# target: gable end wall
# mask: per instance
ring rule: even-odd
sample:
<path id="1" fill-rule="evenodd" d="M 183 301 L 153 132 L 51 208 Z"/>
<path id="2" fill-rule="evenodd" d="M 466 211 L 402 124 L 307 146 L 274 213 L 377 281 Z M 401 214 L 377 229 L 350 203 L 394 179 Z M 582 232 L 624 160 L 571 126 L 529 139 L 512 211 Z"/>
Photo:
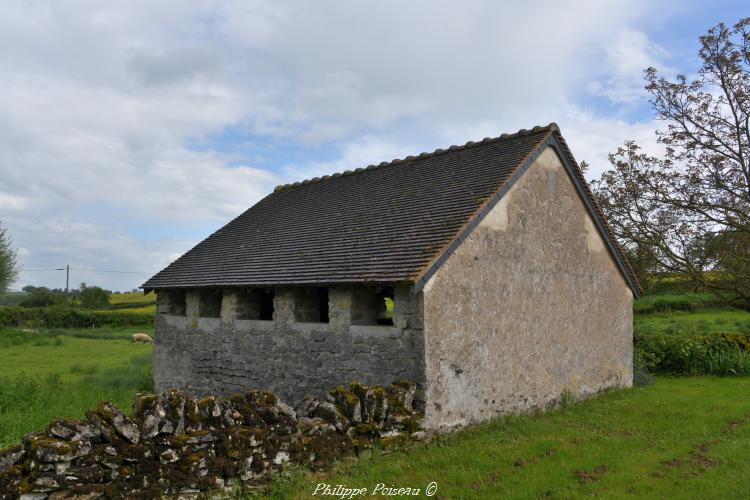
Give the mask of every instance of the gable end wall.
<path id="1" fill-rule="evenodd" d="M 611 386 L 632 386 L 632 293 L 554 149 L 548 146 L 424 286 L 426 410 L 428 424 L 437 429 L 488 419 L 498 414 L 547 406 L 558 401 L 565 389 L 577 395 L 589 395 Z"/>

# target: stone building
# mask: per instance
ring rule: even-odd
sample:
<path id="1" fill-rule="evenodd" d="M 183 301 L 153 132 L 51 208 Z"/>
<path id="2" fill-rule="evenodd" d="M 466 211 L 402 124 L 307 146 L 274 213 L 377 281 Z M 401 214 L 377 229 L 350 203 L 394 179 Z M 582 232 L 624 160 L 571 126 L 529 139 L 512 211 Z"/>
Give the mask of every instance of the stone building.
<path id="1" fill-rule="evenodd" d="M 153 371 L 158 391 L 175 387 L 195 393 L 229 393 L 248 388 L 268 389 L 297 405 L 306 393 L 319 395 L 329 387 L 355 380 L 370 384 L 407 379 L 418 382 L 427 425 L 438 429 L 484 420 L 500 413 L 543 407 L 558 401 L 564 391 L 583 396 L 611 387 L 626 387 L 632 384 L 632 299 L 640 293 L 638 283 L 609 229 L 557 125 L 550 125 L 280 187 L 146 282 L 142 288 L 158 292 Z"/>

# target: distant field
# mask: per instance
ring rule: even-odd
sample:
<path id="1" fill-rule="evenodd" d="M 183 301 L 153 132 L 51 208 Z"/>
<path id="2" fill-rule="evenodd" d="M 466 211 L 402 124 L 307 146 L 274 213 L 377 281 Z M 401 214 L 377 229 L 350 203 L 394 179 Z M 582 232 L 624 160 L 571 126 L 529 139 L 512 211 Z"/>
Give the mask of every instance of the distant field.
<path id="1" fill-rule="evenodd" d="M 708 335 L 720 333 L 735 333 L 750 334 L 750 312 L 728 306 L 719 298 L 709 293 L 667 293 L 647 296 L 634 303 L 634 330 L 636 334 L 643 335 L 657 334 L 680 335 Z"/>
<path id="2" fill-rule="evenodd" d="M 15 329 L 0 329 L 0 442 L 0 448 L 17 442 L 24 433 L 41 429 L 56 417 L 83 418 L 85 410 L 94 407 L 100 400 L 111 400 L 129 413 L 135 392 L 152 390 L 151 363 L 152 345 L 132 344 L 128 338 L 135 332 L 153 333 L 152 325 L 136 326 L 112 328 L 44 330 L 39 334 L 28 333 Z"/>
<path id="3" fill-rule="evenodd" d="M 126 293 L 112 294 L 110 297 L 110 303 L 114 305 L 117 304 L 130 304 L 134 303 L 155 304 L 156 294 L 152 292 L 146 295 L 141 292 L 128 292 Z"/>
<path id="4" fill-rule="evenodd" d="M 110 297 L 110 305 L 109 309 L 123 309 L 132 312 L 138 312 L 151 313 L 155 314 L 156 310 L 155 302 L 156 294 L 152 292 L 145 296 L 142 292 L 127 292 L 129 293 L 113 294 Z"/>
<path id="5" fill-rule="evenodd" d="M 720 310 L 714 310 L 690 312 L 657 313 L 645 316 L 634 316 L 634 328 L 637 333 L 644 335 L 656 333 L 687 335 L 705 335 L 717 333 L 743 333 L 750 334 L 750 312 L 731 309 Z"/>

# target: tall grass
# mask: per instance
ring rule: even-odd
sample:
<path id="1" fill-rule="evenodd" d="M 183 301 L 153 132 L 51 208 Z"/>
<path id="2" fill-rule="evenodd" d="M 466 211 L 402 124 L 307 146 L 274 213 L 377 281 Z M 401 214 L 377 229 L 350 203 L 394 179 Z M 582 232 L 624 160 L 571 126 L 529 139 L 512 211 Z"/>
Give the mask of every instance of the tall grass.
<path id="1" fill-rule="evenodd" d="M 750 352 L 746 349 L 747 338 L 739 335 L 731 336 L 690 336 L 652 335 L 650 336 L 636 337 L 634 347 L 634 360 L 639 368 L 650 373 L 679 376 L 714 375 L 728 376 L 750 374 Z"/>
<path id="2" fill-rule="evenodd" d="M 73 364 L 71 370 L 85 375 L 80 379 L 72 382 L 64 382 L 59 375 L 49 375 L 45 377 L 20 376 L 0 378 L 0 448 L 14 444 L 26 433 L 41 430 L 55 417 L 76 418 L 84 418 L 85 409 L 92 408 L 101 400 L 110 400 L 128 413 L 131 409 L 135 392 L 153 391 L 153 382 L 151 368 L 151 353 L 143 353 L 133 358 L 128 366 L 102 370 L 96 365 Z"/>

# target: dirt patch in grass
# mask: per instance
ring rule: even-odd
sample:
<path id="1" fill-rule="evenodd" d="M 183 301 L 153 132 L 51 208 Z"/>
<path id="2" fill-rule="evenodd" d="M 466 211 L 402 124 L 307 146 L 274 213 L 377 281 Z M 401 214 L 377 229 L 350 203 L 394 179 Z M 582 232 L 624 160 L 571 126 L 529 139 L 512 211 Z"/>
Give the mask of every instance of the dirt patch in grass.
<path id="1" fill-rule="evenodd" d="M 540 459 L 553 457 L 558 451 L 554 448 L 549 448 L 537 457 L 528 460 L 522 457 L 516 459 L 513 463 L 514 466 L 519 468 L 524 467 L 528 465 L 535 464 L 539 463 Z"/>
<path id="2" fill-rule="evenodd" d="M 735 432 L 738 428 L 750 422 L 750 415 L 740 419 L 729 420 L 724 427 L 723 434 L 731 434 Z"/>
<path id="3" fill-rule="evenodd" d="M 661 465 L 669 469 L 676 468 L 681 466 L 685 464 L 685 460 L 680 459 L 677 458 L 673 459 L 660 462 Z"/>
<path id="4" fill-rule="evenodd" d="M 701 443 L 692 450 L 686 458 L 676 458 L 660 462 L 661 465 L 667 469 L 675 469 L 687 465 L 692 467 L 698 470 L 693 471 L 693 475 L 697 475 L 699 469 L 701 471 L 717 466 L 719 461 L 709 456 L 710 451 L 712 446 L 718 444 L 721 440 L 713 440 Z"/>
<path id="5" fill-rule="evenodd" d="M 609 471 L 609 466 L 602 464 L 603 465 L 598 465 L 590 471 L 588 471 L 581 469 L 575 471 L 574 474 L 578 481 L 583 484 L 585 483 L 594 482 L 598 481 L 601 477 Z"/>

